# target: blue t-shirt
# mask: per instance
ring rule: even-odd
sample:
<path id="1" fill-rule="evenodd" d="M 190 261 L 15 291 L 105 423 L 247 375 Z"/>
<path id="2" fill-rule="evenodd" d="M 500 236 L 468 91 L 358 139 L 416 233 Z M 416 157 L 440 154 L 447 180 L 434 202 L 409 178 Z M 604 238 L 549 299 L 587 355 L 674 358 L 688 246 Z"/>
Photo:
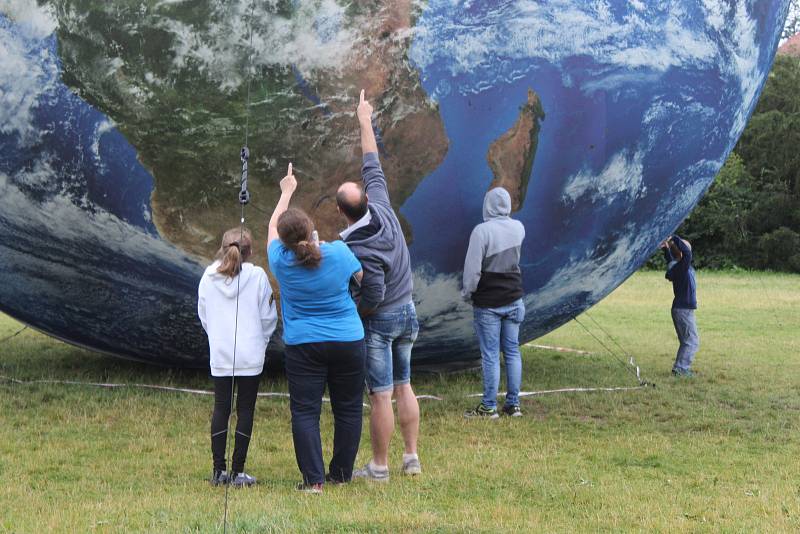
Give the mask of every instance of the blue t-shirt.
<path id="1" fill-rule="evenodd" d="M 316 269 L 297 265 L 295 254 L 281 243 L 278 238 L 269 244 L 267 251 L 270 269 L 280 285 L 280 300 L 284 324 L 283 338 L 286 345 L 331 341 L 358 341 L 364 337 L 364 330 L 354 302 L 349 291 L 349 282 L 353 274 L 362 270 L 362 266 L 344 242 L 338 241 L 321 244 L 322 261 Z"/>

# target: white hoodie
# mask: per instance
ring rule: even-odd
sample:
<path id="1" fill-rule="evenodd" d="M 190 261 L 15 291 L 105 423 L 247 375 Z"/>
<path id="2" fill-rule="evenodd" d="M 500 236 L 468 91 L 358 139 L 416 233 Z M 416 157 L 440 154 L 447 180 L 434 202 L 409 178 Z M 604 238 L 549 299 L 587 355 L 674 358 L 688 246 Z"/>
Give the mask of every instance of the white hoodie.
<path id="1" fill-rule="evenodd" d="M 216 376 L 253 376 L 262 373 L 265 357 L 265 353 L 270 337 L 276 328 L 277 318 L 276 307 L 272 297 L 272 289 L 263 269 L 250 263 L 243 263 L 238 282 L 239 299 L 238 306 L 238 328 L 236 324 L 236 312 L 237 278 L 228 278 L 217 272 L 220 262 L 216 261 L 206 269 L 201 279 L 198 290 L 198 314 L 209 340 L 211 375 Z M 236 337 L 235 372 L 233 357 L 235 331 Z"/>

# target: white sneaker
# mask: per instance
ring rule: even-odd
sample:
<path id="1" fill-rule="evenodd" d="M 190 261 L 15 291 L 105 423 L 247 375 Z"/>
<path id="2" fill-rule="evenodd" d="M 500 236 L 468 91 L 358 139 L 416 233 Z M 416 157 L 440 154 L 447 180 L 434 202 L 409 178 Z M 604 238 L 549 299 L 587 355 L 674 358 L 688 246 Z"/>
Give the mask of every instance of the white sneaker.
<path id="1" fill-rule="evenodd" d="M 246 473 L 243 472 L 239 473 L 232 473 L 230 480 L 230 486 L 241 488 L 242 487 L 249 487 L 255 485 L 257 481 L 256 478 Z"/>
<path id="2" fill-rule="evenodd" d="M 354 470 L 352 477 L 355 479 L 358 478 L 362 478 L 374 482 L 388 482 L 390 477 L 388 467 L 382 470 L 374 468 L 372 462 L 370 461 L 361 469 Z"/>
<path id="3" fill-rule="evenodd" d="M 402 466 L 401 471 L 404 475 L 418 475 L 422 473 L 421 465 L 419 459 L 416 457 L 404 461 Z"/>

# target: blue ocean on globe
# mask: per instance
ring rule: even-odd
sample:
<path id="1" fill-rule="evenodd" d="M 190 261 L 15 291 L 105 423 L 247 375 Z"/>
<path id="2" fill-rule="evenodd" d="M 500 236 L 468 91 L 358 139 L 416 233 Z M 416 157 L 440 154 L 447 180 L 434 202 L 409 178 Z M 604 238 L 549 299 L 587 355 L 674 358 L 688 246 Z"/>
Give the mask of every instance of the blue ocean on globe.
<path id="1" fill-rule="evenodd" d="M 223 231 L 238 224 L 239 151 L 246 134 L 251 153 L 251 202 L 245 213 L 260 245 L 254 261 L 264 265 L 265 222 L 278 196 L 277 183 L 287 162 L 294 162 L 300 184 L 296 202 L 313 216 L 323 238 L 333 240 L 344 226 L 332 200 L 338 183 L 359 177 L 358 133 L 353 111 L 361 87 L 374 104 L 381 154 L 392 198 L 409 240 L 421 333 L 413 354 L 414 363 L 443 363 L 478 359 L 471 305 L 460 298 L 460 277 L 470 232 L 481 220 L 482 197 L 491 186 L 505 186 L 513 196 L 514 216 L 526 225 L 522 267 L 527 315 L 519 339 L 525 343 L 567 322 L 602 299 L 640 267 L 699 201 L 742 133 L 770 69 L 788 8 L 788 0 L 620 1 L 616 0 L 363 2 L 357 5 L 333 0 L 297 0 L 287 5 L 249 0 L 227 2 L 100 2 L 12 0 L 0 4 L 0 309 L 39 330 L 75 344 L 122 357 L 166 365 L 206 366 L 207 342 L 196 315 L 196 287 L 203 270 L 214 254 Z M 280 354 L 283 344 L 277 335 L 269 351 Z"/>

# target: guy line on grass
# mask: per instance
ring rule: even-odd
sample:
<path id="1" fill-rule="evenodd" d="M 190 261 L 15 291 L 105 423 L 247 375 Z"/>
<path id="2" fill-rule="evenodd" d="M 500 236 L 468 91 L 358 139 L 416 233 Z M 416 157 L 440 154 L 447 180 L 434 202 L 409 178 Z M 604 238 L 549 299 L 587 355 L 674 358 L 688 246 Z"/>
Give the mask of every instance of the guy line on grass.
<path id="1" fill-rule="evenodd" d="M 201 389 L 184 388 L 152 384 L 128 383 L 109 383 L 46 379 L 26 380 L 0 375 L 0 381 L 18 385 L 32 385 L 41 384 L 82 386 L 108 389 L 129 388 L 147 389 L 199 395 L 214 395 L 213 391 Z M 607 387 L 577 387 L 532 391 L 523 391 L 519 392 L 519 397 L 529 397 L 574 392 L 578 393 L 627 391 L 647 388 L 649 384 L 645 383 L 637 386 Z M 284 398 L 290 398 L 289 394 L 284 392 L 258 392 L 257 397 Z M 445 397 L 439 395 L 424 394 L 415 396 L 419 400 L 445 401 Z M 464 394 L 464 398 L 481 397 L 481 393 Z M 330 402 L 329 398 L 323 397 L 323 402 Z M 499 392 L 498 397 L 505 395 L 505 392 Z M 365 402 L 364 407 L 370 407 Z"/>
<path id="2" fill-rule="evenodd" d="M 24 331 L 28 329 L 28 328 L 27 324 L 13 334 L 10 335 L 0 340 L 0 344 L 2 344 L 8 341 L 9 341 L 19 335 Z"/>
<path id="3" fill-rule="evenodd" d="M 576 318 L 573 318 L 583 329 L 612 355 L 620 363 L 634 373 L 639 384 L 635 386 L 603 387 L 573 387 L 533 391 L 523 391 L 519 392 L 519 397 L 529 397 L 568 393 L 611 392 L 619 392 L 643 389 L 656 385 L 641 378 L 640 371 L 633 358 L 594 318 L 585 313 L 589 319 L 630 359 L 627 363 L 613 350 Z M 84 386 L 110 389 L 119 388 L 131 388 L 146 389 L 200 395 L 214 395 L 213 391 L 201 389 L 185 388 L 153 384 L 129 383 L 111 383 L 48 379 L 26 380 L 0 375 L 0 381 L 20 385 L 49 384 Z M 528 347 L 587 355 L 596 354 L 592 352 L 564 347 L 529 343 Z M 289 398 L 289 394 L 284 392 L 258 392 L 257 397 L 278 398 Z M 422 394 L 415 397 L 420 400 L 445 401 L 444 396 L 436 394 Z M 29 327 L 25 326 L 13 334 L 1 340 L 0 345 L 14 338 Z M 481 392 L 464 395 L 464 398 L 473 398 L 482 396 Z M 323 396 L 323 402 L 330 402 L 329 398 Z M 504 396 L 506 392 L 498 392 L 498 397 Z M 369 408 L 369 404 L 364 403 L 365 407 Z"/>

